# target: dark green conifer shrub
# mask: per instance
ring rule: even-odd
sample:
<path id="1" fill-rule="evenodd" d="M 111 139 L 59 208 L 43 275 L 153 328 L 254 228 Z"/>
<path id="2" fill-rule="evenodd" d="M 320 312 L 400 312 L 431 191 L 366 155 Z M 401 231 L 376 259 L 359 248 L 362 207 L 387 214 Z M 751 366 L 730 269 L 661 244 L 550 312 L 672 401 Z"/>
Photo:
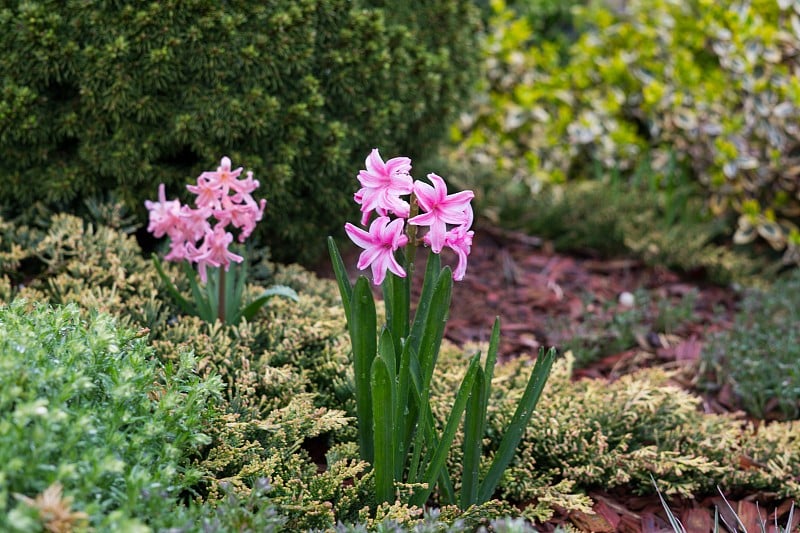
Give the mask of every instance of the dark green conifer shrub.
<path id="1" fill-rule="evenodd" d="M 143 200 L 156 197 L 159 182 L 166 183 L 168 197 L 184 197 L 184 186 L 205 169 L 214 168 L 223 154 L 254 172 L 261 183 L 259 194 L 269 200 L 267 220 L 260 229 L 276 259 L 310 260 L 323 245 L 319 236 L 338 229 L 352 203 L 353 177 L 371 148 L 418 157 L 431 150 L 471 85 L 478 54 L 475 10 L 471 4 L 450 0 L 392 2 L 333 0 L 230 1 L 224 5 L 206 0 L 131 3 L 0 2 L 0 73 L 0 162 L 5 170 L 0 180 L 0 205 L 9 217 L 29 209 L 34 202 L 71 211 L 82 209 L 85 199 L 95 196 L 116 196 L 144 221 Z"/>

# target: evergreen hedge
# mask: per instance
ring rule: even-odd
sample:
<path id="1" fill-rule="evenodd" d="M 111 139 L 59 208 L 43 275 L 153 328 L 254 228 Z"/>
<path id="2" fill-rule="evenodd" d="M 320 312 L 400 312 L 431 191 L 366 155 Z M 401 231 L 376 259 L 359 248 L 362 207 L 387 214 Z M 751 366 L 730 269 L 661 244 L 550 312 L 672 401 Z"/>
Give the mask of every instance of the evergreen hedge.
<path id="1" fill-rule="evenodd" d="M 0 2 L 0 80 L 0 166 L 0 204 L 7 217 L 32 213 L 35 201 L 51 209 L 80 211 L 88 197 L 117 198 L 145 221 L 144 199 L 156 197 L 158 183 L 166 183 L 168 196 L 185 198 L 185 186 L 203 170 L 215 168 L 223 155 L 253 171 L 262 184 L 258 192 L 269 201 L 267 221 L 261 225 L 260 239 L 271 246 L 275 259 L 311 261 L 322 248 L 324 234 L 339 229 L 352 202 L 357 170 L 372 147 L 381 147 L 387 155 L 423 156 L 433 148 L 471 86 L 478 59 L 476 8 L 460 1 L 278 0 L 270 2 L 235 0 L 222 4 L 206 0 L 137 3 L 42 0 L 38 2 Z"/>

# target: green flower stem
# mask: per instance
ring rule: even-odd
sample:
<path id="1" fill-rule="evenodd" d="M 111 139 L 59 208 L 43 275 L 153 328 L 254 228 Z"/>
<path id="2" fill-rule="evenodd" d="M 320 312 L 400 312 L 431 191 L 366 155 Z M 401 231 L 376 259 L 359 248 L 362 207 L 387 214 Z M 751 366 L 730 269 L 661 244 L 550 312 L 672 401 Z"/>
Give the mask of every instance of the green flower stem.
<path id="1" fill-rule="evenodd" d="M 416 225 L 406 224 L 406 232 L 409 242 L 409 246 L 406 247 L 405 254 L 405 265 L 407 274 L 406 279 L 409 287 L 413 278 L 416 251 L 418 243 L 416 241 L 416 236 L 418 228 Z M 410 196 L 410 207 L 409 220 L 419 214 L 419 207 L 416 195 L 412 192 Z"/>
<path id="2" fill-rule="evenodd" d="M 224 268 L 220 266 L 218 269 L 218 304 L 217 317 L 222 325 L 225 323 L 225 304 L 226 306 L 225 297 L 226 293 L 225 292 L 225 275 L 226 273 Z"/>

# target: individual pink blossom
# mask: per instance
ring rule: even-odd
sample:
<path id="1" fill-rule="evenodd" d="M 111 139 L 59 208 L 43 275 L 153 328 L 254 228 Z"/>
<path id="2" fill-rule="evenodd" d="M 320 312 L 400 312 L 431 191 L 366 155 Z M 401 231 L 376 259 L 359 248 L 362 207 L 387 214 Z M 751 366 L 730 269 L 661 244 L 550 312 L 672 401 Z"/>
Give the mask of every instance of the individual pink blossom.
<path id="1" fill-rule="evenodd" d="M 408 243 L 408 237 L 403 233 L 404 219 L 397 219 L 390 221 L 389 217 L 382 216 L 375 219 L 371 224 L 368 232 L 349 223 L 345 224 L 345 231 L 354 243 L 364 249 L 359 258 L 357 267 L 360 271 L 371 265 L 374 285 L 380 285 L 384 279 L 388 270 L 400 277 L 405 277 L 406 273 L 394 257 L 395 251 Z"/>
<path id="2" fill-rule="evenodd" d="M 198 182 L 204 181 L 209 187 L 220 190 L 222 195 L 227 195 L 232 190 L 239 193 L 242 185 L 237 178 L 244 169 L 241 167 L 231 171 L 231 159 L 225 156 L 221 160 L 220 165 L 215 172 L 203 172 L 198 178 Z"/>
<path id="3" fill-rule="evenodd" d="M 222 189 L 214 185 L 211 181 L 204 179 L 197 179 L 197 185 L 187 185 L 187 189 L 191 192 L 196 195 L 195 201 L 195 205 L 200 208 L 220 209 L 220 201 L 223 196 Z"/>
<path id="4" fill-rule="evenodd" d="M 409 174 L 411 167 L 411 160 L 406 157 L 396 157 L 384 162 L 379 153 L 378 149 L 373 149 L 365 161 L 366 169 L 359 172 L 358 179 L 362 187 L 355 193 L 354 198 L 357 203 L 361 205 L 362 217 L 361 221 L 362 225 L 366 225 L 372 212 L 377 211 L 380 216 L 392 213 L 400 217 L 408 217 L 410 208 L 409 203 L 399 196 L 411 194 L 413 185 L 413 180 Z"/>
<path id="5" fill-rule="evenodd" d="M 471 211 L 470 202 L 474 196 L 473 191 L 463 191 L 448 196 L 445 181 L 438 175 L 432 173 L 427 175 L 433 186 L 420 181 L 414 182 L 413 189 L 420 207 L 425 212 L 408 220 L 409 224 L 430 227 L 427 237 L 434 253 L 440 253 L 445 243 L 445 236 L 447 232 L 447 224 L 463 225 L 469 217 L 467 210 Z"/>
<path id="6" fill-rule="evenodd" d="M 458 262 L 453 274 L 454 281 L 462 281 L 465 275 L 467 266 L 467 258 L 470 253 L 474 234 L 474 231 L 470 231 L 469 229 L 473 221 L 473 211 L 470 205 L 465 212 L 466 218 L 464 224 L 456 227 L 446 233 L 444 240 L 444 246 L 449 248 L 455 252 L 458 258 Z M 424 242 L 430 245 L 430 232 L 423 237 Z"/>
<path id="7" fill-rule="evenodd" d="M 238 180 L 235 187 L 236 195 L 233 195 L 236 197 L 236 201 L 241 201 L 238 195 L 248 195 L 255 191 L 260 185 L 259 181 L 254 179 L 252 170 L 246 173 L 246 179 Z"/>
<path id="8" fill-rule="evenodd" d="M 152 233 L 157 238 L 163 237 L 166 234 L 173 233 L 181 227 L 180 214 L 180 203 L 178 200 L 166 201 L 165 186 L 163 183 L 159 185 L 158 194 L 159 202 L 145 201 L 145 206 L 149 211 L 149 223 L 147 230 Z"/>
<path id="9" fill-rule="evenodd" d="M 214 217 L 221 223 L 225 225 L 230 224 L 241 230 L 238 238 L 239 242 L 243 242 L 252 232 L 255 228 L 256 224 L 262 219 L 266 204 L 266 200 L 263 199 L 257 204 L 250 194 L 239 194 L 232 196 L 224 196 L 219 209 L 213 211 Z M 239 197 L 239 201 L 234 200 Z"/>
<path id="10" fill-rule="evenodd" d="M 464 278 L 467 266 L 467 256 L 470 255 L 474 232 L 465 230 L 463 226 L 459 226 L 446 234 L 444 241 L 444 246 L 448 247 L 456 253 L 458 258 L 458 263 L 453 273 L 453 281 L 460 281 Z"/>
<path id="11" fill-rule="evenodd" d="M 203 283 L 207 282 L 206 266 L 219 267 L 224 267 L 227 272 L 231 262 L 241 263 L 244 258 L 228 250 L 228 246 L 233 242 L 233 235 L 229 232 L 225 231 L 225 225 L 217 223 L 213 229 L 206 232 L 202 244 L 199 248 L 195 249 L 193 245 L 186 245 L 190 252 L 190 259 L 198 264 L 198 272 Z"/>

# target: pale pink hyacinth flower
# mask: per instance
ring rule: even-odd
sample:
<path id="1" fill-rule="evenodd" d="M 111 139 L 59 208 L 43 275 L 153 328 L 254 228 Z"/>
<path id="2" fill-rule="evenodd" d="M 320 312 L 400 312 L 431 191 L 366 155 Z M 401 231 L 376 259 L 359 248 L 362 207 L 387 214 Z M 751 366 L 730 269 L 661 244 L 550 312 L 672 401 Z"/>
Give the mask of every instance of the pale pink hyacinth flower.
<path id="1" fill-rule="evenodd" d="M 392 214 L 404 218 L 409 216 L 410 207 L 409 203 L 401 199 L 400 196 L 410 194 L 413 187 L 413 180 L 409 173 L 411 169 L 411 160 L 406 157 L 396 157 L 384 162 L 379 153 L 378 149 L 373 149 L 365 161 L 366 170 L 361 170 L 357 176 L 362 188 L 355 193 L 354 198 L 357 203 L 361 205 L 362 216 L 361 224 L 366 225 L 372 212 L 376 211 L 381 216 Z"/>
<path id="2" fill-rule="evenodd" d="M 193 245 L 187 245 L 187 248 L 191 250 L 190 259 L 198 264 L 198 272 L 203 284 L 207 282 L 206 266 L 219 267 L 224 267 L 225 271 L 228 271 L 231 262 L 241 263 L 244 258 L 228 250 L 228 246 L 233 242 L 233 235 L 229 232 L 225 231 L 225 225 L 218 223 L 211 229 L 207 231 L 203 239 L 202 245 L 196 250 Z"/>
<path id="3" fill-rule="evenodd" d="M 159 185 L 159 202 L 146 201 L 145 205 L 150 212 L 150 223 L 147 229 L 157 237 L 170 236 L 170 250 L 164 259 L 171 261 L 187 260 L 196 263 L 202 282 L 207 282 L 207 266 L 224 267 L 227 272 L 231 262 L 243 262 L 242 257 L 227 250 L 233 239 L 233 235 L 224 229 L 230 224 L 239 229 L 239 241 L 243 242 L 254 230 L 257 223 L 262 219 L 267 200 L 255 201 L 250 194 L 260 185 L 249 170 L 245 179 L 238 180 L 243 168 L 232 170 L 229 157 L 223 157 L 216 172 L 203 172 L 197 179 L 197 185 L 187 185 L 187 189 L 196 195 L 194 209 L 177 201 L 166 201 L 164 184 Z M 209 220 L 212 216 L 216 220 L 213 228 Z"/>
<path id="4" fill-rule="evenodd" d="M 344 229 L 353 242 L 364 250 L 360 255 L 357 265 L 358 270 L 363 270 L 370 266 L 372 271 L 374 284 L 379 285 L 383 282 L 387 270 L 402 278 L 407 275 L 394 256 L 395 251 L 408 243 L 408 237 L 403 233 L 404 219 L 397 219 L 390 221 L 389 217 L 382 216 L 377 218 L 372 222 L 368 232 L 347 222 Z"/>
<path id="5" fill-rule="evenodd" d="M 420 181 L 414 182 L 413 189 L 420 207 L 425 212 L 408 220 L 409 224 L 421 226 L 429 226 L 430 230 L 426 236 L 434 253 L 440 253 L 445 243 L 445 236 L 447 232 L 447 224 L 462 225 L 466 222 L 469 216 L 467 211 L 474 196 L 474 192 L 469 190 L 449 195 L 444 180 L 433 172 L 427 175 L 433 186 Z"/>
<path id="6" fill-rule="evenodd" d="M 166 201 L 165 186 L 163 183 L 159 185 L 157 202 L 146 200 L 145 205 L 149 212 L 149 223 L 147 229 L 150 232 L 157 238 L 161 238 L 166 234 L 175 233 L 181 227 L 180 214 L 180 210 L 181 206 L 178 200 Z"/>
<path id="7" fill-rule="evenodd" d="M 227 195 L 232 190 L 239 193 L 242 186 L 241 182 L 237 179 L 243 170 L 243 166 L 231 171 L 231 159 L 225 156 L 221 160 L 220 165 L 215 172 L 205 171 L 198 178 L 198 182 L 205 181 L 209 187 L 220 190 L 223 195 Z"/>
<path id="8" fill-rule="evenodd" d="M 199 207 L 213 209 L 221 209 L 220 200 L 223 195 L 221 189 L 208 180 L 202 179 L 197 179 L 197 185 L 187 185 L 186 188 L 191 192 L 196 195 L 195 204 Z"/>
<path id="9" fill-rule="evenodd" d="M 242 244 L 255 228 L 256 224 L 263 218 L 263 214 L 266 207 L 266 200 L 263 199 L 257 204 L 250 194 L 237 194 L 232 196 L 223 196 L 220 202 L 220 208 L 213 210 L 213 215 L 217 220 L 225 225 L 230 224 L 241 230 L 238 239 Z"/>

